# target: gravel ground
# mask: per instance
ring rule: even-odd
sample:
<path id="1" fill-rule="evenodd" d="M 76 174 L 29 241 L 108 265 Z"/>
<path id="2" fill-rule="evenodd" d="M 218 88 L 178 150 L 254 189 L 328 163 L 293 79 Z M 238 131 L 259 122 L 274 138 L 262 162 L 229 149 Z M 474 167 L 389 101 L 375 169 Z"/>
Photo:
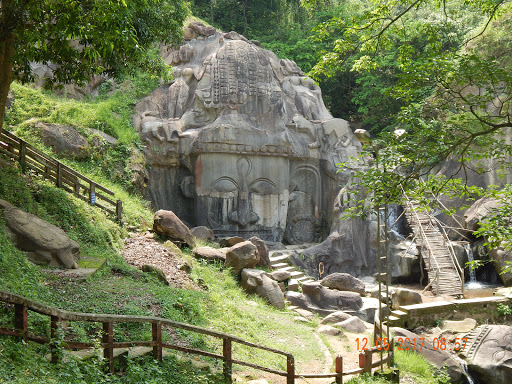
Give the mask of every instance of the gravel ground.
<path id="1" fill-rule="evenodd" d="M 141 269 L 143 265 L 150 265 L 158 268 L 162 270 L 170 284 L 171 285 L 178 288 L 194 289 L 201 290 L 190 277 L 187 273 L 179 269 L 180 265 L 183 263 L 179 255 L 175 254 L 161 244 L 154 240 L 150 234 L 143 235 L 139 234 L 133 234 L 131 238 L 127 239 L 121 254 L 128 263 Z"/>

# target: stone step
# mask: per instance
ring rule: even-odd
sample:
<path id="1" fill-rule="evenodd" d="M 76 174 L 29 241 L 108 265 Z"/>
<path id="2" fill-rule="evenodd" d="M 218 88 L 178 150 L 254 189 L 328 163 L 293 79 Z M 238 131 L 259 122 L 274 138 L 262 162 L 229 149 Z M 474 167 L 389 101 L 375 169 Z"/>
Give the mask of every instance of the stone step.
<path id="1" fill-rule="evenodd" d="M 305 273 L 300 271 L 294 271 L 292 272 L 291 273 L 291 278 L 293 279 L 297 279 L 301 277 L 305 276 Z"/>
<path id="2" fill-rule="evenodd" d="M 289 272 L 291 273 L 296 271 L 294 267 L 289 265 L 290 264 L 286 264 L 286 266 L 285 267 L 281 267 L 276 270 L 279 271 L 284 271 Z"/>
<path id="3" fill-rule="evenodd" d="M 289 255 L 278 255 L 280 256 L 271 257 L 269 258 L 270 262 L 270 265 L 274 266 L 275 264 L 286 263 L 289 259 Z"/>
<path id="4" fill-rule="evenodd" d="M 278 263 L 271 266 L 275 269 L 279 269 L 283 268 L 290 267 L 290 264 L 286 263 Z"/>
<path id="5" fill-rule="evenodd" d="M 400 310 L 393 310 L 391 313 L 391 315 L 398 317 L 404 316 L 407 315 L 407 312 Z"/>

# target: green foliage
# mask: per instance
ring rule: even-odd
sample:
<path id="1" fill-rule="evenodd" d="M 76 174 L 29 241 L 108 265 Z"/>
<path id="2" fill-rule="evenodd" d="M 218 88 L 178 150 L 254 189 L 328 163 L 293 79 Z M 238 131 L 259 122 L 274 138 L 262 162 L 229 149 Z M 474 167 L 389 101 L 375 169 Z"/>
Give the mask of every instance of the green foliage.
<path id="1" fill-rule="evenodd" d="M 401 373 L 403 371 L 407 372 L 407 375 L 411 377 L 416 384 L 446 384 L 450 383 L 450 376 L 443 370 L 439 371 L 420 354 L 413 351 L 401 351 L 397 350 L 395 354 L 395 362 Z"/>
<path id="2" fill-rule="evenodd" d="M 499 316 L 505 316 L 512 315 L 512 309 L 510 305 L 502 304 L 498 304 L 496 310 Z"/>

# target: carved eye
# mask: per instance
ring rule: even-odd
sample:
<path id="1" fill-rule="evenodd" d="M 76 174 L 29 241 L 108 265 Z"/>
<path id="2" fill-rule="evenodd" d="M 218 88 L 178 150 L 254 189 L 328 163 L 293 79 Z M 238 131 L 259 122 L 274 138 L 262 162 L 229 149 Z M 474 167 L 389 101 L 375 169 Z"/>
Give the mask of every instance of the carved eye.
<path id="1" fill-rule="evenodd" d="M 267 179 L 256 179 L 250 184 L 249 189 L 252 192 L 259 194 L 273 194 L 277 193 L 277 188 L 275 184 L 271 181 Z"/>
<path id="2" fill-rule="evenodd" d="M 213 189 L 219 192 L 232 192 L 238 190 L 238 186 L 236 182 L 232 179 L 227 177 L 222 177 L 218 179 L 211 185 Z"/>

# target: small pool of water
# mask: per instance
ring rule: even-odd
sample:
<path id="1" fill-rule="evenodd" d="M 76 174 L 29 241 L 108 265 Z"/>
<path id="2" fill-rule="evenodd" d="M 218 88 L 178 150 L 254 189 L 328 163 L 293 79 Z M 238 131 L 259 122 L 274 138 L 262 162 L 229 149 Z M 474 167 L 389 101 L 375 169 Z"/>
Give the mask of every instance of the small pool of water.
<path id="1" fill-rule="evenodd" d="M 473 282 L 469 282 L 464 284 L 464 298 L 469 299 L 467 298 L 471 298 L 488 297 L 493 296 L 494 292 L 497 288 L 502 287 L 502 285 L 488 283 L 475 281 Z"/>

